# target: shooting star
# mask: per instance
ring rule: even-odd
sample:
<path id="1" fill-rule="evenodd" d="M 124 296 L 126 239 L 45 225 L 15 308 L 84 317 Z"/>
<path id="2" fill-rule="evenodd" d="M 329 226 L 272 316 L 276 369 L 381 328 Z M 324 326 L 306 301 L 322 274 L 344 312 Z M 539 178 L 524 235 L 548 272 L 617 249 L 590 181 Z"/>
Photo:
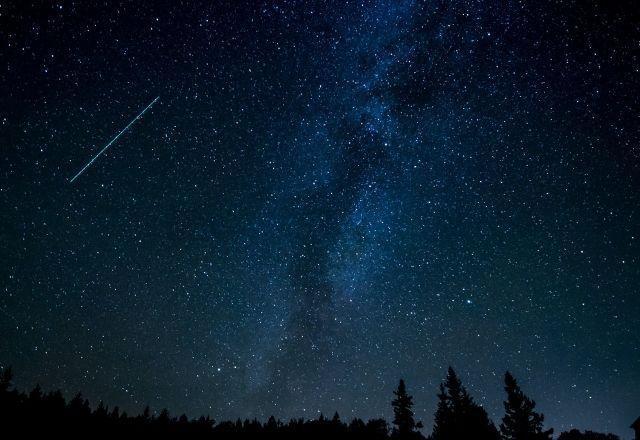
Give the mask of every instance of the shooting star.
<path id="1" fill-rule="evenodd" d="M 70 179 L 70 183 L 73 183 L 90 165 L 112 145 L 123 133 L 129 129 L 129 127 L 157 102 L 160 97 L 158 96 L 146 107 L 125 127 L 99 152 L 73 177 Z"/>

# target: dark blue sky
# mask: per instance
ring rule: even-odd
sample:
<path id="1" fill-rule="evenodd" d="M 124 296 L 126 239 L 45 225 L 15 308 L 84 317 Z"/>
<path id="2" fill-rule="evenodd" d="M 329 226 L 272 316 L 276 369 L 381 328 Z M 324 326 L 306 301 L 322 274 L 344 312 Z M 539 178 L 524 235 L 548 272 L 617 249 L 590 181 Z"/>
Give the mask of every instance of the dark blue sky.
<path id="1" fill-rule="evenodd" d="M 2 146 L 0 182 L 0 333 L 0 365 L 13 365 L 19 387 L 60 388 L 136 412 L 144 405 L 219 418 L 316 416 L 338 410 L 343 418 L 389 416 L 391 392 L 402 376 L 416 400 L 416 413 L 430 431 L 437 387 L 451 364 L 497 423 L 502 415 L 502 374 L 509 368 L 558 433 L 575 426 L 631 436 L 628 426 L 640 413 L 640 286 L 639 8 L 634 2 L 528 1 L 370 1 L 356 2 L 300 1 L 140 2 L 0 2 L 0 142 Z M 68 180 L 157 95 L 161 99 L 74 182 Z"/>

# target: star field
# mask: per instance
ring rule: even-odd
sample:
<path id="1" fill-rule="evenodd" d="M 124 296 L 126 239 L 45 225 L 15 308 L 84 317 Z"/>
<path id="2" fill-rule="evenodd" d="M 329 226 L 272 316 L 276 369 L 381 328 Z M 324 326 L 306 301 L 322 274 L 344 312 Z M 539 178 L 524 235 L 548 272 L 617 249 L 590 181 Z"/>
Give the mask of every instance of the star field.
<path id="1" fill-rule="evenodd" d="M 633 2 L 367 0 L 363 1 L 77 2 L 0 2 L 0 227 L 0 365 L 12 365 L 20 387 L 59 388 L 137 412 L 145 405 L 217 418 L 316 417 L 317 413 L 389 418 L 391 392 L 403 376 L 416 403 L 416 414 L 429 431 L 438 387 L 450 364 L 496 422 L 502 415 L 502 374 L 509 368 L 557 432 L 575 427 L 631 435 L 628 426 L 637 416 L 640 387 L 640 146 L 639 142 L 640 8 Z M 68 180 L 157 95 L 160 100 L 72 184 Z"/>

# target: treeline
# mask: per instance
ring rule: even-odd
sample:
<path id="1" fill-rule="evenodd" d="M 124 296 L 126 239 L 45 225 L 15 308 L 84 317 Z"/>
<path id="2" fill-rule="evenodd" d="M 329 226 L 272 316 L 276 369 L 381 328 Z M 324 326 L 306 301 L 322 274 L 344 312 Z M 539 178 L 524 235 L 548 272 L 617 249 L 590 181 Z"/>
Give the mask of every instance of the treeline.
<path id="1" fill-rule="evenodd" d="M 182 436 L 216 438 L 331 438 L 387 440 L 394 439 L 425 440 L 422 422 L 414 420 L 413 398 L 408 394 L 404 380 L 400 380 L 391 403 L 394 416 L 391 427 L 384 419 L 373 419 L 366 422 L 358 418 L 345 423 L 336 412 L 330 419 L 321 415 L 315 420 L 294 419 L 284 422 L 271 417 L 264 424 L 256 419 L 216 422 L 207 415 L 193 420 L 184 415 L 173 417 L 165 408 L 158 414 L 152 414 L 148 406 L 138 415 L 129 415 L 116 406 L 110 409 L 102 402 L 94 409 L 80 393 L 67 402 L 60 391 L 44 393 L 38 385 L 28 393 L 18 392 L 12 385 L 12 371 L 4 368 L 0 374 L 0 433 L 45 434 L 96 436 L 132 435 L 166 437 Z M 451 367 L 444 382 L 440 385 L 437 407 L 429 440 L 552 440 L 553 430 L 543 428 L 544 416 L 535 410 L 535 402 L 524 394 L 511 374 L 505 373 L 505 414 L 499 426 L 495 426 L 484 409 L 473 400 Z M 620 440 L 615 435 L 574 430 L 560 434 L 558 440 Z"/>

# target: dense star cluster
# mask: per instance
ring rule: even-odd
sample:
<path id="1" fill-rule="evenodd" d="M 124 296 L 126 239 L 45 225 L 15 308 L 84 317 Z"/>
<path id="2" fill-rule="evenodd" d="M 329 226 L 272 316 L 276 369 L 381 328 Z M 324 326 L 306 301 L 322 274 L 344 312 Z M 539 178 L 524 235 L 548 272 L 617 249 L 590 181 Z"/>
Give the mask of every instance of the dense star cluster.
<path id="1" fill-rule="evenodd" d="M 13 365 L 19 387 L 59 388 L 135 412 L 145 406 L 220 418 L 316 417 L 319 413 L 390 419 L 392 391 L 402 376 L 414 397 L 416 417 L 430 429 L 439 384 L 452 364 L 475 398 L 495 418 L 502 416 L 502 374 L 509 368 L 557 432 L 576 426 L 628 435 L 628 425 L 638 416 L 640 387 L 640 9 L 635 1 L 426 0 L 146 2 L 0 1 L 0 283 L 0 365 Z M 73 183 L 68 181 L 157 95 L 161 98 Z"/>

